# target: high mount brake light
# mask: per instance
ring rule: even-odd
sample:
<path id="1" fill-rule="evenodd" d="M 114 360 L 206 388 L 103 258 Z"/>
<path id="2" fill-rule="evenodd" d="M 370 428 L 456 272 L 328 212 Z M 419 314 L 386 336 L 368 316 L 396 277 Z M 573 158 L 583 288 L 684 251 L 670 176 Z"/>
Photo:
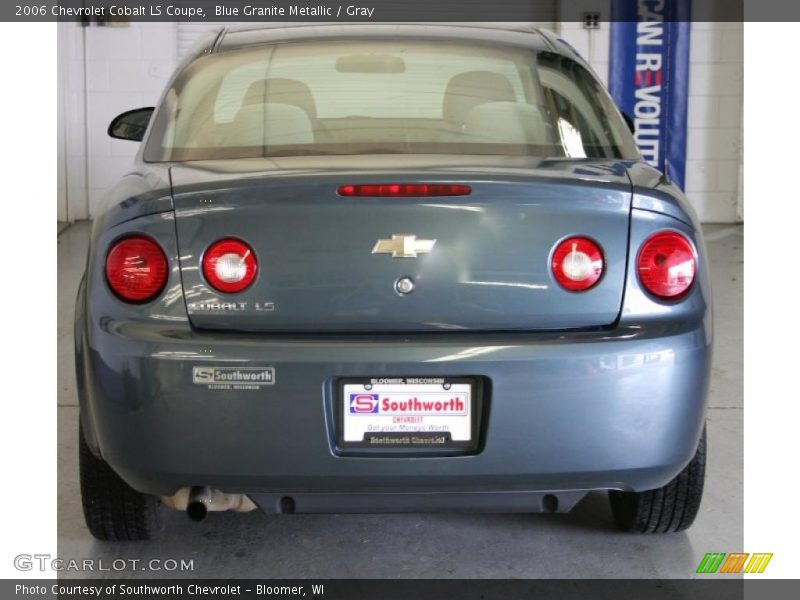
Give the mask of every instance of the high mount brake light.
<path id="1" fill-rule="evenodd" d="M 689 290 L 694 280 L 696 271 L 696 259 L 692 245 L 685 236 L 673 231 L 662 231 L 653 235 L 646 240 L 640 249 L 637 260 L 637 270 L 639 279 L 643 287 L 650 293 L 658 298 L 673 300 L 684 296 Z"/>
<path id="2" fill-rule="evenodd" d="M 604 268 L 604 262 L 602 250 L 596 243 L 586 237 L 571 237 L 561 242 L 554 251 L 551 265 L 553 274 L 557 282 L 565 289 L 575 292 L 585 291 L 593 287 L 601 278 Z"/>
<path id="3" fill-rule="evenodd" d="M 467 185 L 449 184 L 432 184 L 428 183 L 416 184 L 391 183 L 385 184 L 343 185 L 338 187 L 337 192 L 340 196 L 369 197 L 422 197 L 445 196 L 463 196 L 471 194 L 471 187 Z"/>
<path id="4" fill-rule="evenodd" d="M 168 276 L 168 264 L 166 256 L 160 246 L 153 240 L 143 236 L 133 235 L 121 239 L 114 243 L 106 258 L 105 271 L 108 283 L 114 293 L 122 300 L 133 303 L 142 303 L 153 299 L 164 289 Z"/>
<path id="5" fill-rule="evenodd" d="M 202 261 L 202 269 L 205 279 L 214 289 L 226 293 L 237 293 L 243 291 L 254 281 L 257 271 L 257 261 L 251 248 L 245 243 L 237 239 L 227 238 L 214 242 L 205 252 Z"/>

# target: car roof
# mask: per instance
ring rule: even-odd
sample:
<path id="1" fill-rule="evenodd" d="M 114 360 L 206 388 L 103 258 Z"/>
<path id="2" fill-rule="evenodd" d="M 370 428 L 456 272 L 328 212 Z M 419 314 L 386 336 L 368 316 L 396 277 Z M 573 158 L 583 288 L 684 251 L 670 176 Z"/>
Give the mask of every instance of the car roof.
<path id="1" fill-rule="evenodd" d="M 278 26 L 258 24 L 226 27 L 219 32 L 214 41 L 212 47 L 198 48 L 198 53 L 225 52 L 258 45 L 307 40 L 326 40 L 364 38 L 402 38 L 463 40 L 479 42 L 522 46 L 537 50 L 546 50 L 572 56 L 572 50 L 551 32 L 540 29 L 528 23 L 386 23 L 378 24 L 350 23 L 340 24 L 317 23 L 287 24 L 283 23 Z"/>

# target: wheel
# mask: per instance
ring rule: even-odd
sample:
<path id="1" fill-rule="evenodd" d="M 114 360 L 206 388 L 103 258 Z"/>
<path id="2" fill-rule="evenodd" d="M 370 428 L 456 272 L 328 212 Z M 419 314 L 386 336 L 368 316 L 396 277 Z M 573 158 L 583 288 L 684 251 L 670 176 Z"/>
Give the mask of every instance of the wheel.
<path id="1" fill-rule="evenodd" d="M 105 461 L 95 456 L 89 448 L 85 440 L 82 428 L 79 424 L 79 461 L 80 483 L 83 509 L 86 525 L 94 537 L 103 541 L 123 541 L 146 540 L 154 536 L 158 527 L 157 507 L 159 502 L 157 497 L 140 493 L 133 489 L 118 476 Z"/>
<path id="2" fill-rule="evenodd" d="M 643 533 L 659 533 L 683 531 L 692 525 L 698 512 L 703 492 L 706 455 L 706 431 L 704 427 L 695 455 L 687 466 L 669 483 L 658 489 L 641 492 L 625 492 L 610 490 L 609 495 L 613 515 L 618 526 L 624 531 Z"/>

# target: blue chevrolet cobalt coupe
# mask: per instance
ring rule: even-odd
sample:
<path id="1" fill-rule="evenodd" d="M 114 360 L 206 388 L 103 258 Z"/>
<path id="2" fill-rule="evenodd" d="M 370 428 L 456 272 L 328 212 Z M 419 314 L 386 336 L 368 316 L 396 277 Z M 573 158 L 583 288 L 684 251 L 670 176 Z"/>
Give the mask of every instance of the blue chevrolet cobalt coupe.
<path id="1" fill-rule="evenodd" d="M 566 512 L 591 490 L 608 490 L 615 520 L 627 532 L 683 531 L 695 520 L 702 494 L 705 458 L 704 416 L 712 343 L 709 276 L 698 220 L 679 189 L 640 157 L 624 118 L 588 66 L 568 45 L 548 33 L 523 27 L 387 25 L 319 25 L 266 29 L 227 29 L 203 41 L 178 68 L 156 108 L 133 109 L 111 122 L 109 135 L 142 142 L 133 169 L 112 187 L 93 229 L 88 262 L 77 300 L 75 333 L 80 402 L 80 479 L 86 522 L 93 535 L 102 540 L 146 539 L 156 533 L 161 504 L 200 520 L 210 511 L 321 512 L 497 511 Z"/>

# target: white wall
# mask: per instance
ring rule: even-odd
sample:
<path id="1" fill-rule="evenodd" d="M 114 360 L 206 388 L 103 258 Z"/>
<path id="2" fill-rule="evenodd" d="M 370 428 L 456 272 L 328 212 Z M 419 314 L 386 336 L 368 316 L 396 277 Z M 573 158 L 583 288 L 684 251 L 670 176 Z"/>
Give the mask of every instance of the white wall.
<path id="1" fill-rule="evenodd" d="M 59 222 L 68 221 L 67 194 L 66 157 L 66 132 L 64 99 L 63 94 L 59 92 L 57 99 L 57 218 Z M 61 90 L 64 84 L 64 66 L 60 61 L 57 66 L 57 89 Z"/>
<path id="2" fill-rule="evenodd" d="M 741 220 L 740 172 L 743 140 L 742 117 L 743 95 L 743 23 L 699 23 L 692 23 L 691 35 L 686 180 L 686 192 L 705 222 L 729 222 Z"/>
<path id="3" fill-rule="evenodd" d="M 89 218 L 87 175 L 85 84 L 84 78 L 85 62 L 83 28 L 76 23 L 64 22 L 57 25 L 59 58 L 58 113 L 59 117 L 58 134 L 59 139 L 58 164 L 59 179 L 58 220 L 68 221 Z"/>
<path id="4" fill-rule="evenodd" d="M 130 168 L 138 147 L 136 143 L 112 139 L 107 136 L 107 127 L 114 116 L 126 110 L 155 104 L 175 65 L 176 59 L 175 23 L 133 23 L 123 26 L 82 26 L 77 23 L 58 23 L 59 71 L 59 139 L 58 170 L 59 174 L 58 219 L 72 221 L 93 217 L 107 188 Z"/>
<path id="5" fill-rule="evenodd" d="M 128 170 L 138 149 L 138 143 L 108 138 L 107 128 L 111 120 L 118 114 L 130 109 L 155 105 L 174 68 L 176 52 L 175 23 L 131 23 L 126 26 L 92 26 L 85 28 L 86 42 L 86 85 L 88 169 L 89 212 L 94 215 L 106 189 Z"/>

